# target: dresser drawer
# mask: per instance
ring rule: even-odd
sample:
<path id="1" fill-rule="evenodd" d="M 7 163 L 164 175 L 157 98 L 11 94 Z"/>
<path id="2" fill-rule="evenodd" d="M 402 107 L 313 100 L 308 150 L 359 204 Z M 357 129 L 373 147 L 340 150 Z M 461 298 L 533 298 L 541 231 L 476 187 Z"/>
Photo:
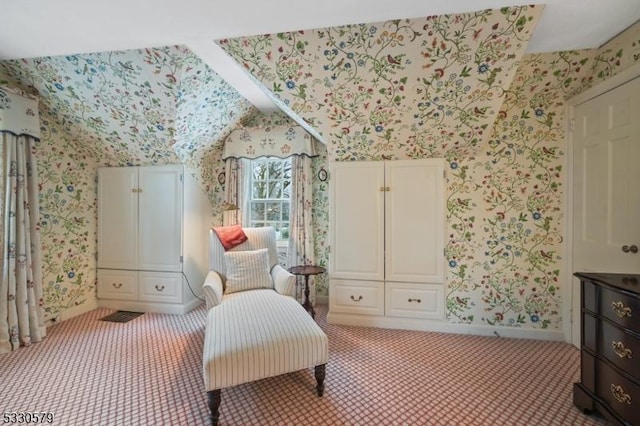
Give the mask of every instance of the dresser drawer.
<path id="1" fill-rule="evenodd" d="M 610 361 L 619 368 L 632 376 L 640 379 L 640 338 L 611 324 L 603 320 L 601 322 L 601 333 L 600 346 L 597 351 L 603 355 Z M 640 405 L 640 400 L 637 401 Z"/>
<path id="2" fill-rule="evenodd" d="M 137 288 L 136 284 L 137 280 L 137 271 L 113 270 L 109 270 L 99 269 L 97 275 L 97 292 L 98 298 L 108 299 L 133 300 L 137 297 Z"/>
<path id="3" fill-rule="evenodd" d="M 385 314 L 389 316 L 430 319 L 444 319 L 444 287 L 440 285 L 419 284 L 405 283 L 387 282 L 385 290 Z"/>
<path id="4" fill-rule="evenodd" d="M 601 295 L 600 314 L 623 327 L 636 331 L 640 333 L 640 299 L 624 293 L 620 293 L 606 288 L 601 288 Z"/>
<path id="5" fill-rule="evenodd" d="M 596 395 L 606 402 L 615 412 L 627 422 L 635 425 L 640 424 L 640 410 L 637 409 L 640 404 L 640 386 L 624 377 L 604 362 L 597 359 L 596 364 Z"/>
<path id="6" fill-rule="evenodd" d="M 330 309 L 332 312 L 361 314 L 370 315 L 384 315 L 384 283 L 377 281 L 361 281 L 351 280 L 331 279 L 329 296 L 330 302 Z"/>
<path id="7" fill-rule="evenodd" d="M 173 303 L 182 303 L 182 277 L 180 273 L 150 272 L 140 272 L 139 279 L 139 301 Z"/>

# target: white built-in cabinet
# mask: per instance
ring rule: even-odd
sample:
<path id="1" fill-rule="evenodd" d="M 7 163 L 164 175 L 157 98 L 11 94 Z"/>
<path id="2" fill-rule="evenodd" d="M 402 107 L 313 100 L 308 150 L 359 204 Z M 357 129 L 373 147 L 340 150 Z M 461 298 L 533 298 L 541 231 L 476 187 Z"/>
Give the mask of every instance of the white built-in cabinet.
<path id="1" fill-rule="evenodd" d="M 204 192 L 190 173 L 186 172 L 181 165 L 99 168 L 98 173 L 98 268 L 97 285 L 98 303 L 100 307 L 132 311 L 183 314 L 201 303 L 202 284 L 208 269 L 208 230 L 211 207 Z"/>
<path id="2" fill-rule="evenodd" d="M 445 193 L 444 160 L 438 159 L 332 163 L 330 169 L 330 194 L 329 323 L 377 326 L 393 328 L 423 328 L 420 323 L 429 320 L 443 320 L 445 307 L 444 283 L 445 273 L 444 239 L 445 235 Z"/>

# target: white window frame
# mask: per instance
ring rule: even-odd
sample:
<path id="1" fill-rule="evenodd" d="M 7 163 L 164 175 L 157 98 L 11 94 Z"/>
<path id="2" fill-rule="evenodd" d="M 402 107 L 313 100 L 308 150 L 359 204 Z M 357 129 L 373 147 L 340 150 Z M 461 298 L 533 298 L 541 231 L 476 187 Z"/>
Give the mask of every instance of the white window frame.
<path id="1" fill-rule="evenodd" d="M 270 226 L 276 227 L 276 233 L 278 246 L 283 246 L 288 244 L 289 234 L 282 235 L 281 229 L 290 229 L 291 213 L 291 157 L 284 159 L 272 157 L 257 158 L 259 159 L 250 160 L 249 175 L 249 192 L 248 196 L 249 216 L 249 222 L 251 227 Z M 258 163 L 266 164 L 278 162 L 283 163 L 288 162 L 289 168 L 289 175 L 287 180 L 286 176 L 278 177 L 268 176 L 269 167 L 267 166 L 267 174 L 263 179 L 255 180 L 255 168 Z M 254 198 L 256 194 L 256 183 L 263 183 L 267 192 L 270 188 L 277 187 L 279 183 L 281 198 L 269 198 L 269 194 L 264 194 L 265 198 Z M 279 214 L 279 218 L 269 217 L 268 205 L 280 204 Z M 262 218 L 257 218 L 257 213 L 254 209 L 255 204 L 265 204 L 264 211 Z M 287 203 L 287 220 L 283 220 L 284 209 L 282 206 Z M 288 198 L 284 187 L 288 180 Z"/>

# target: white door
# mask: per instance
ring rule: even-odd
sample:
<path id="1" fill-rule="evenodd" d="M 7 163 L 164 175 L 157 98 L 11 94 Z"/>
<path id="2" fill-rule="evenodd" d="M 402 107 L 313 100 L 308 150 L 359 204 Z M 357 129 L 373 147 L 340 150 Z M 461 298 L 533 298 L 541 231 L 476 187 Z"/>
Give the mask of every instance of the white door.
<path id="1" fill-rule="evenodd" d="M 600 272 L 640 273 L 640 254 L 636 252 L 640 243 L 640 77 L 597 97 L 578 105 L 574 109 L 574 166 L 573 170 L 574 192 L 573 271 Z M 580 304 L 579 280 L 573 279 L 573 322 L 572 335 L 574 344 L 579 344 Z"/>
<path id="2" fill-rule="evenodd" d="M 182 241 L 182 197 L 181 166 L 170 165 L 170 166 L 139 167 L 139 222 L 138 269 L 150 271 L 181 271 Z"/>
<path id="3" fill-rule="evenodd" d="M 330 176 L 330 260 L 329 265 L 331 278 L 370 280 L 384 280 L 384 162 L 346 162 L 332 164 Z"/>
<path id="4" fill-rule="evenodd" d="M 98 256 L 98 268 L 124 269 L 137 269 L 137 236 L 138 198 L 136 190 L 137 186 L 137 169 L 132 167 L 117 167 L 115 168 L 101 168 L 98 172 Z"/>
<path id="5" fill-rule="evenodd" d="M 433 283 L 444 283 L 445 182 L 444 175 L 444 163 L 442 159 L 428 159 L 424 160 L 391 161 L 386 163 L 385 174 L 385 213 L 385 243 L 386 259 L 385 275 L 387 281 Z"/>

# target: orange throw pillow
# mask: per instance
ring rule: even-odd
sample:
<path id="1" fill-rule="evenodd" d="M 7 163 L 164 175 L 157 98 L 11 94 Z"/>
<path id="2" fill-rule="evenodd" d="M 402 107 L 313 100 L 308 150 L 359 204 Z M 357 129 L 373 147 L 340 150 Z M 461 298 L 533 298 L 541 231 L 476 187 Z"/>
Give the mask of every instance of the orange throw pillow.
<path id="1" fill-rule="evenodd" d="M 217 235 L 225 250 L 229 250 L 245 242 L 248 238 L 242 229 L 242 225 L 232 225 L 230 226 L 226 226 L 216 227 L 212 228 Z"/>

